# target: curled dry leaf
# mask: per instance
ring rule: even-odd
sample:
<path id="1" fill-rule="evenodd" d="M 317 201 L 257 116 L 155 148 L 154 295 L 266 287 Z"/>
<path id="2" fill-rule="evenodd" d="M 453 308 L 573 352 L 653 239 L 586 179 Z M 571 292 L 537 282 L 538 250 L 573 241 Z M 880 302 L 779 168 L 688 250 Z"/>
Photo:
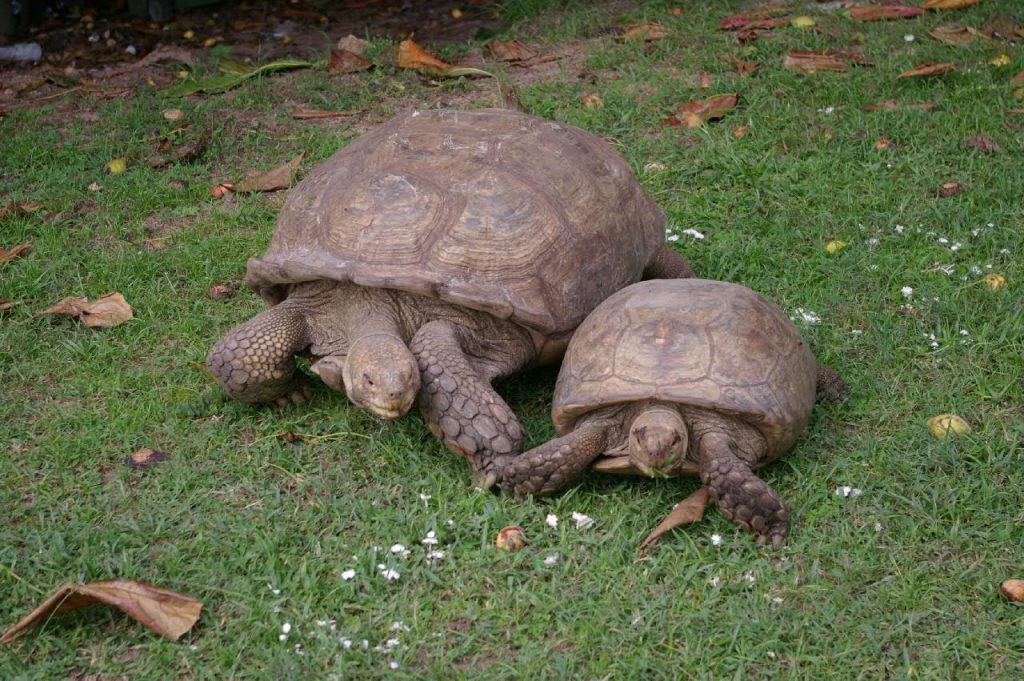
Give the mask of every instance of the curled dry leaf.
<path id="1" fill-rule="evenodd" d="M 145 469 L 159 462 L 168 460 L 170 456 L 166 453 L 148 448 L 140 448 L 127 457 L 125 463 L 133 468 L 141 469 Z"/>
<path id="2" fill-rule="evenodd" d="M 214 300 L 225 300 L 234 296 L 237 292 L 239 286 L 237 282 L 215 283 L 209 288 L 207 293 L 210 298 Z"/>
<path id="3" fill-rule="evenodd" d="M 27 215 L 38 211 L 42 209 L 42 203 L 31 201 L 16 201 L 12 200 L 0 205 L 0 220 L 10 215 Z"/>
<path id="4" fill-rule="evenodd" d="M 663 39 L 671 33 L 663 25 L 656 23 L 641 23 L 627 26 L 621 38 L 628 41 L 642 41 L 646 42 Z"/>
<path id="5" fill-rule="evenodd" d="M 704 70 L 700 70 L 698 74 L 698 84 L 701 89 L 710 89 L 712 85 L 712 75 Z"/>
<path id="6" fill-rule="evenodd" d="M 957 181 L 953 181 L 949 182 L 946 182 L 940 185 L 938 192 L 939 196 L 945 198 L 955 196 L 961 193 L 965 190 L 965 186 L 961 183 Z"/>
<path id="7" fill-rule="evenodd" d="M 968 27 L 949 25 L 939 26 L 928 32 L 930 36 L 945 44 L 958 47 L 966 47 L 971 45 L 978 33 L 976 30 Z"/>
<path id="8" fill-rule="evenodd" d="M 373 62 L 355 53 L 348 50 L 339 48 L 330 51 L 327 69 L 327 73 L 340 73 L 344 74 L 353 73 L 364 71 L 374 67 Z"/>
<path id="9" fill-rule="evenodd" d="M 327 110 L 303 107 L 295 107 L 292 112 L 292 117 L 298 120 L 311 120 L 358 115 L 361 112 L 348 110 Z"/>
<path id="10" fill-rule="evenodd" d="M 294 181 L 305 153 L 301 153 L 285 164 L 267 172 L 250 175 L 230 189 L 241 193 L 274 191 L 290 187 Z"/>
<path id="11" fill-rule="evenodd" d="M 171 640 L 176 640 L 192 628 L 199 618 L 202 607 L 201 602 L 190 597 L 143 582 L 132 580 L 111 580 L 80 584 L 66 583 L 43 603 L 0 637 L 0 643 L 9 643 L 31 626 L 48 621 L 54 615 L 101 603 L 115 607 L 153 631 Z"/>
<path id="12" fill-rule="evenodd" d="M 913 110 L 934 111 L 938 107 L 934 104 L 929 103 L 907 104 L 902 104 L 894 100 L 887 100 L 875 105 L 865 105 L 861 108 L 866 111 L 893 111 L 902 109 Z"/>
<path id="13" fill-rule="evenodd" d="M 1006 277 L 1000 273 L 988 273 L 984 278 L 984 282 L 994 291 L 1001 290 L 1006 287 Z"/>
<path id="14" fill-rule="evenodd" d="M 787 18 L 743 15 L 735 15 L 723 19 L 718 26 L 718 30 L 735 31 L 768 30 L 788 26 L 791 21 Z"/>
<path id="15" fill-rule="evenodd" d="M 665 120 L 665 124 L 671 126 L 681 126 L 687 128 L 693 128 L 698 127 L 710 120 L 720 119 L 737 105 L 739 94 L 731 93 L 697 101 L 684 103 L 676 108 L 672 116 Z"/>
<path id="16" fill-rule="evenodd" d="M 0 299 L 0 313 L 11 309 L 16 305 L 22 304 L 23 301 L 11 301 L 3 299 Z"/>
<path id="17" fill-rule="evenodd" d="M 401 68 L 412 69 L 431 77 L 453 77 L 473 75 L 493 77 L 493 74 L 483 70 L 470 67 L 464 67 L 452 66 L 428 53 L 411 39 L 406 39 L 399 44 L 396 59 L 396 67 Z"/>
<path id="18" fill-rule="evenodd" d="M 1022 71 L 1015 75 L 1010 81 L 1011 84 L 1016 85 L 1024 85 L 1024 71 Z"/>
<path id="19" fill-rule="evenodd" d="M 350 34 L 338 40 L 336 48 L 341 50 L 345 50 L 359 56 L 363 56 L 365 50 L 369 43 L 368 41 Z"/>
<path id="20" fill-rule="evenodd" d="M 996 38 L 1006 40 L 1011 40 L 1018 37 L 1024 37 L 1024 25 L 1021 25 L 1015 18 L 1004 15 L 997 15 L 986 21 L 982 26 L 979 32 L 982 35 L 989 38 Z"/>
<path id="21" fill-rule="evenodd" d="M 982 134 L 968 139 L 965 142 L 966 145 L 973 147 L 981 151 L 989 153 L 1002 151 L 1002 147 L 997 143 Z"/>
<path id="22" fill-rule="evenodd" d="M 849 68 L 846 62 L 836 57 L 825 53 L 799 50 L 801 51 L 792 51 L 783 56 L 783 69 L 809 74 L 824 72 L 845 72 Z"/>
<path id="23" fill-rule="evenodd" d="M 1 246 L 0 247 L 0 264 L 8 262 L 18 257 L 33 245 L 33 239 L 17 245 L 8 250 Z"/>
<path id="24" fill-rule="evenodd" d="M 946 10 L 959 9 L 976 4 L 981 0 L 927 0 L 921 7 L 925 9 L 931 9 Z"/>
<path id="25" fill-rule="evenodd" d="M 591 109 L 596 109 L 603 108 L 603 100 L 599 95 L 592 93 L 582 95 L 581 102 L 584 108 Z"/>
<path id="26" fill-rule="evenodd" d="M 917 17 L 924 13 L 924 9 L 919 7 L 899 5 L 883 5 L 879 6 L 863 6 L 851 8 L 849 14 L 851 19 L 863 21 L 875 21 Z"/>
<path id="27" fill-rule="evenodd" d="M 739 75 L 744 76 L 750 76 L 759 68 L 760 64 L 756 62 L 743 60 L 735 57 L 730 59 L 731 62 Z"/>
<path id="28" fill-rule="evenodd" d="M 944 63 L 928 63 L 920 65 L 899 74 L 898 78 L 925 77 L 939 76 L 944 75 L 956 70 L 956 64 L 951 62 Z"/>
<path id="29" fill-rule="evenodd" d="M 1000 591 L 1003 596 L 1008 599 L 1017 602 L 1024 602 L 1024 579 L 1007 579 L 1000 586 Z"/>
<path id="30" fill-rule="evenodd" d="M 664 534 L 677 527 L 698 522 L 702 519 L 705 510 L 709 503 L 709 495 L 706 488 L 702 487 L 676 505 L 668 516 L 644 539 L 639 548 L 641 555 L 648 548 L 660 539 Z"/>
<path id="31" fill-rule="evenodd" d="M 90 303 L 86 297 L 66 297 L 54 305 L 36 313 L 34 317 L 50 314 L 76 317 L 85 325 L 92 328 L 107 328 L 116 326 L 126 321 L 133 319 L 133 311 L 121 293 L 114 292 L 101 297 Z"/>
<path id="32" fill-rule="evenodd" d="M 503 61 L 514 62 L 518 62 L 528 60 L 533 58 L 538 54 L 535 50 L 521 41 L 516 39 L 505 41 L 492 41 L 487 44 L 488 52 L 495 58 Z"/>

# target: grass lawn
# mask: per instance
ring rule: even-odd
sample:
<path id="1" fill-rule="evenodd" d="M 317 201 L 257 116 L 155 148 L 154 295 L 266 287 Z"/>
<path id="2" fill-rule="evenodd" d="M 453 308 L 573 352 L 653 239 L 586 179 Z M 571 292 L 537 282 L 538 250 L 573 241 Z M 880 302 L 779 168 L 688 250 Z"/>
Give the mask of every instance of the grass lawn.
<path id="1" fill-rule="evenodd" d="M 110 609 L 93 608 L 55 618 L 0 650 L 0 679 L 383 678 L 1024 678 L 1024 607 L 999 598 L 1000 581 L 1024 575 L 1024 269 L 1024 123 L 1011 79 L 1024 68 L 1021 43 L 977 37 L 970 46 L 952 47 L 928 35 L 938 25 L 956 23 L 980 29 L 993 17 L 1022 11 L 1016 0 L 985 0 L 968 8 L 889 22 L 860 22 L 811 6 L 789 11 L 813 15 L 819 30 L 782 27 L 744 44 L 717 27 L 741 2 L 593 3 L 505 3 L 506 32 L 561 58 L 524 69 L 485 59 L 528 111 L 609 136 L 669 216 L 675 244 L 705 277 L 741 282 L 768 296 L 794 317 L 819 358 L 841 372 L 854 394 L 846 405 L 821 407 L 793 453 L 762 472 L 790 508 L 790 535 L 780 551 L 765 550 L 712 509 L 702 523 L 671 532 L 641 561 L 636 546 L 672 505 L 698 487 L 696 479 L 643 481 L 592 474 L 558 497 L 528 502 L 471 489 L 467 464 L 440 446 L 417 415 L 382 423 L 323 388 L 302 408 L 256 408 L 231 403 L 199 368 L 220 334 L 264 307 L 249 291 L 215 301 L 209 287 L 242 280 L 246 259 L 266 248 L 283 192 L 212 198 L 209 187 L 305 154 L 303 173 L 370 126 L 412 107 L 495 105 L 494 79 L 429 81 L 389 66 L 342 77 L 311 68 L 251 80 L 229 93 L 169 100 L 144 85 L 133 98 L 108 100 L 72 94 L 0 117 L 0 201 L 39 201 L 44 210 L 1 218 L 0 246 L 34 240 L 28 252 L 0 267 L 0 300 L 23 301 L 0 314 L 0 629 L 12 625 L 63 582 L 132 577 L 186 593 L 205 604 L 199 625 L 177 643 L 164 640 Z M 531 447 L 553 435 L 548 410 L 557 370 L 544 368 L 507 382 L 499 389 L 523 419 Z M 123 292 L 136 319 L 105 331 L 34 313 L 66 296 L 96 296 Z M 160 138 L 175 126 L 161 112 L 181 108 L 192 131 L 211 128 L 210 146 L 196 162 L 147 167 Z M 781 68 L 786 51 L 854 49 L 874 64 L 808 76 Z M 677 104 L 737 92 L 739 106 L 699 129 L 662 125 Z M 971 434 L 940 442 L 929 435 L 925 420 L 949 411 L 973 426 Z M 494 550 L 495 534 L 505 525 L 522 525 L 531 545 L 516 554 Z M 624 25 L 658 21 L 669 35 L 650 42 L 618 40 Z M 292 119 L 293 106 L 354 110 L 355 117 L 323 122 Z M 425 47 L 451 60 L 479 64 L 481 42 Z M 926 62 L 956 62 L 956 71 L 940 77 L 896 79 L 901 72 Z M 142 471 L 124 464 L 140 446 L 165 451 L 170 458 Z M 936 106 L 866 111 L 885 100 Z M 105 176 L 105 162 L 127 157 L 127 172 Z M 753 75 L 739 76 L 732 58 L 760 63 Z M 1000 147 L 992 152 L 967 142 L 980 135 Z M 573 512 L 593 517 L 593 527 L 576 529 Z M 941 197 L 940 185 L 961 182 L 963 192 Z M 994 291 L 984 277 L 1001 274 L 1006 287 Z M 830 240 L 846 246 L 829 256 Z"/>

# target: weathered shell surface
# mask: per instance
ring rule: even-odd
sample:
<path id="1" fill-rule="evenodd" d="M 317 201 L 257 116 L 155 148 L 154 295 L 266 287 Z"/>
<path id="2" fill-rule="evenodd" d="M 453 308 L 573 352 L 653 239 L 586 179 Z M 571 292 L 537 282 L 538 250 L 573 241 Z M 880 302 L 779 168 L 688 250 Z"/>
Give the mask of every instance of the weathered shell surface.
<path id="1" fill-rule="evenodd" d="M 281 212 L 272 242 L 262 258 L 250 258 L 247 282 L 273 304 L 287 295 L 282 285 L 325 278 L 428 295 L 519 322 L 547 336 L 567 336 L 599 302 L 618 289 L 639 279 L 654 250 L 664 242 L 665 216 L 642 189 L 628 165 L 606 141 L 580 129 L 508 110 L 414 112 L 366 133 L 313 170 L 291 194 Z"/>
<path id="2" fill-rule="evenodd" d="M 559 436 L 570 432 L 579 416 L 600 407 L 639 400 L 656 399 L 713 410 L 740 418 L 757 428 L 768 440 L 768 460 L 787 451 L 807 423 L 815 400 L 817 362 L 792 322 L 774 305 L 747 287 L 725 282 L 696 279 L 646 281 L 624 288 L 599 305 L 578 329 L 570 342 L 558 379 L 553 404 L 553 417 Z"/>

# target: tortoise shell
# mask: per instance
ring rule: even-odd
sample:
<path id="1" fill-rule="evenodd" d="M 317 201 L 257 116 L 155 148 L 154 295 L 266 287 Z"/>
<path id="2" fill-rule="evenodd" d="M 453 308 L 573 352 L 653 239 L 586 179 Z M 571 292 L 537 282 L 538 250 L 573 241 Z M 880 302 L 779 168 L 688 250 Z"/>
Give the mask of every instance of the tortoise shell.
<path id="1" fill-rule="evenodd" d="M 744 420 L 763 434 L 768 444 L 766 461 L 787 452 L 808 421 L 815 401 L 817 362 L 792 322 L 773 304 L 746 287 L 732 283 L 698 279 L 645 281 L 626 287 L 600 304 L 577 330 L 570 343 L 559 375 L 553 402 L 553 419 L 559 435 L 569 433 L 580 416 L 602 407 L 642 400 L 655 399 L 711 410 Z"/>
<path id="2" fill-rule="evenodd" d="M 653 252 L 664 242 L 665 216 L 646 194 L 625 161 L 605 140 L 577 128 L 509 110 L 444 111 L 434 110 L 403 115 L 365 134 L 315 168 L 292 192 L 281 212 L 269 250 L 248 262 L 247 283 L 273 305 L 286 297 L 289 284 L 325 278 L 427 295 L 514 321 L 563 343 L 594 306 L 618 289 L 639 279 Z"/>

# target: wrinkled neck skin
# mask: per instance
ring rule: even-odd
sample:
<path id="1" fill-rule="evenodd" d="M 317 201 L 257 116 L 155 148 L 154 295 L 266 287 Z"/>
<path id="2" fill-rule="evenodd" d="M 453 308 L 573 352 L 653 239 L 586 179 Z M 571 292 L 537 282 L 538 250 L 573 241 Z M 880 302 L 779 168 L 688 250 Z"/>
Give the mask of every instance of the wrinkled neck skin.
<path id="1" fill-rule="evenodd" d="M 710 433 L 723 433 L 732 440 L 735 454 L 755 468 L 765 463 L 764 456 L 767 446 L 764 436 L 755 428 L 742 420 L 707 409 L 657 400 L 646 400 L 605 407 L 586 414 L 577 421 L 576 428 L 586 422 L 604 422 L 608 423 L 609 443 L 604 456 L 628 456 L 631 435 L 634 422 L 643 415 L 661 410 L 670 410 L 679 414 L 686 429 L 685 461 L 694 464 L 698 463 L 701 439 Z M 676 474 L 682 472 L 677 468 L 665 473 Z"/>

